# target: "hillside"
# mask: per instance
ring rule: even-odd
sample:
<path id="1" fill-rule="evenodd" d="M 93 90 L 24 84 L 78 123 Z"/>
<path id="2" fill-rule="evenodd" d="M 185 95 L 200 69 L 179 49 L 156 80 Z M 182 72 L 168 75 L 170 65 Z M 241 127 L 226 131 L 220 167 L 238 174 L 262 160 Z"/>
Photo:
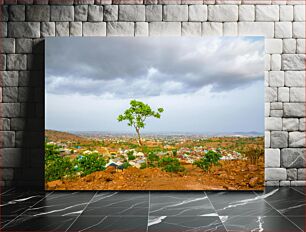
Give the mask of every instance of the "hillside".
<path id="1" fill-rule="evenodd" d="M 45 139 L 46 137 L 49 141 L 60 142 L 64 142 L 68 141 L 81 142 L 88 141 L 88 139 L 83 137 L 78 136 L 70 133 L 66 132 L 51 130 L 45 130 Z"/>

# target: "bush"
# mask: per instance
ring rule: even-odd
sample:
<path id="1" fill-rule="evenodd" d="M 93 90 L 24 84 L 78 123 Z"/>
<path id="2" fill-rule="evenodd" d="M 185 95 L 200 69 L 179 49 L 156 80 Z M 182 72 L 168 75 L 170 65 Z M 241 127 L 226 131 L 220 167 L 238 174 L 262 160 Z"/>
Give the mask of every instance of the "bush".
<path id="1" fill-rule="evenodd" d="M 45 181 L 51 181 L 60 179 L 66 176 L 74 176 L 77 172 L 81 172 L 81 176 L 87 175 L 93 172 L 105 170 L 106 161 L 104 159 L 100 154 L 96 153 L 85 155 L 79 156 L 74 160 L 72 160 L 68 157 L 64 157 L 60 155 L 59 147 L 55 145 L 51 144 L 45 144 Z"/>
<path id="2" fill-rule="evenodd" d="M 186 169 L 182 166 L 177 158 L 167 157 L 162 157 L 158 162 L 158 166 L 162 168 L 162 170 L 166 171 L 167 172 L 180 172 L 185 170 Z"/>
<path id="3" fill-rule="evenodd" d="M 263 147 L 256 147 L 252 146 L 254 147 L 246 147 L 243 151 L 245 155 L 252 165 L 253 164 L 257 164 L 258 160 L 260 156 L 264 156 L 264 151 Z"/>
<path id="4" fill-rule="evenodd" d="M 150 167 L 154 167 L 158 166 L 159 157 L 157 156 L 155 152 L 149 152 L 147 159 L 148 161 L 148 166 Z"/>
<path id="5" fill-rule="evenodd" d="M 208 151 L 202 158 L 194 162 L 193 164 L 197 166 L 202 169 L 202 170 L 207 171 L 211 168 L 212 165 L 219 165 L 219 160 L 221 159 L 222 155 L 219 153 L 212 151 Z"/>
<path id="6" fill-rule="evenodd" d="M 69 158 L 60 156 L 59 146 L 47 144 L 45 146 L 45 180 L 47 181 L 51 181 L 60 179 L 64 176 L 67 175 L 71 175 L 73 172 L 73 165 Z"/>
<path id="7" fill-rule="evenodd" d="M 132 150 L 130 150 L 127 152 L 128 160 L 134 160 L 136 157 L 132 154 L 134 154 L 134 151 Z"/>
<path id="8" fill-rule="evenodd" d="M 80 171 L 82 176 L 84 176 L 92 173 L 97 171 L 101 171 L 105 170 L 106 161 L 105 160 L 102 155 L 101 155 L 97 153 L 91 153 L 91 154 L 80 156 L 79 155 L 75 161 L 74 159 L 74 167 L 77 167 L 77 171 Z"/>

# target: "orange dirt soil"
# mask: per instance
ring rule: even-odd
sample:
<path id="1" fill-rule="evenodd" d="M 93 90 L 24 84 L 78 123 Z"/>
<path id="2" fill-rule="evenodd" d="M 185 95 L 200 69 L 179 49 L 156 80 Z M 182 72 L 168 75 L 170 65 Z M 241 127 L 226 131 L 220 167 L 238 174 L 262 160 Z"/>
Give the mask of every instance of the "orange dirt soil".
<path id="1" fill-rule="evenodd" d="M 134 167 L 130 167 L 124 171 L 116 170 L 112 167 L 107 168 L 106 170 L 92 173 L 86 176 L 69 180 L 57 180 L 46 183 L 46 190 L 263 190 L 264 184 L 264 162 L 262 156 L 259 160 L 257 165 L 253 165 L 244 160 L 220 161 L 221 166 L 211 168 L 210 172 L 205 172 L 196 166 L 189 164 L 184 164 L 186 171 L 183 173 L 173 173 L 165 172 L 157 168 L 138 169 Z"/>

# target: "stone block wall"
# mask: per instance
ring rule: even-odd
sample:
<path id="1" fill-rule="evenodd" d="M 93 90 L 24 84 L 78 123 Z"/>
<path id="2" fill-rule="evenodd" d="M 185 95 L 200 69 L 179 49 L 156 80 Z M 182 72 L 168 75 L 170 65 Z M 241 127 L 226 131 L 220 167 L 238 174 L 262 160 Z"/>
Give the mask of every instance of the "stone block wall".
<path id="1" fill-rule="evenodd" d="M 44 38 L 52 36 L 208 36 L 265 35 L 265 125 L 266 167 L 265 171 L 266 185 L 289 186 L 305 185 L 305 38 L 305 0 L 1 0 L 0 29 L 1 34 L 0 45 L 0 139 L 1 143 L 0 156 L 1 185 L 43 185 L 44 152 L 43 148 L 44 116 Z"/>

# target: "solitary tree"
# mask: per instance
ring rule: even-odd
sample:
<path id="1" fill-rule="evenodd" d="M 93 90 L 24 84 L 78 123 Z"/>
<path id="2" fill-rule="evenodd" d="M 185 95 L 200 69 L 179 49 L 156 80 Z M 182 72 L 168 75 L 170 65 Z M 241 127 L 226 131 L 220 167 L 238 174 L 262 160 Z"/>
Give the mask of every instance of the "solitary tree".
<path id="1" fill-rule="evenodd" d="M 126 109 L 124 113 L 118 116 L 117 120 L 120 122 L 126 120 L 128 121 L 128 126 L 134 127 L 136 131 L 138 138 L 138 142 L 140 146 L 142 145 L 140 133 L 140 129 L 145 127 L 145 120 L 149 117 L 161 118 L 161 114 L 164 110 L 163 108 L 159 108 L 158 107 L 157 112 L 153 111 L 149 105 L 137 100 L 131 100 L 130 103 L 130 108 Z"/>

